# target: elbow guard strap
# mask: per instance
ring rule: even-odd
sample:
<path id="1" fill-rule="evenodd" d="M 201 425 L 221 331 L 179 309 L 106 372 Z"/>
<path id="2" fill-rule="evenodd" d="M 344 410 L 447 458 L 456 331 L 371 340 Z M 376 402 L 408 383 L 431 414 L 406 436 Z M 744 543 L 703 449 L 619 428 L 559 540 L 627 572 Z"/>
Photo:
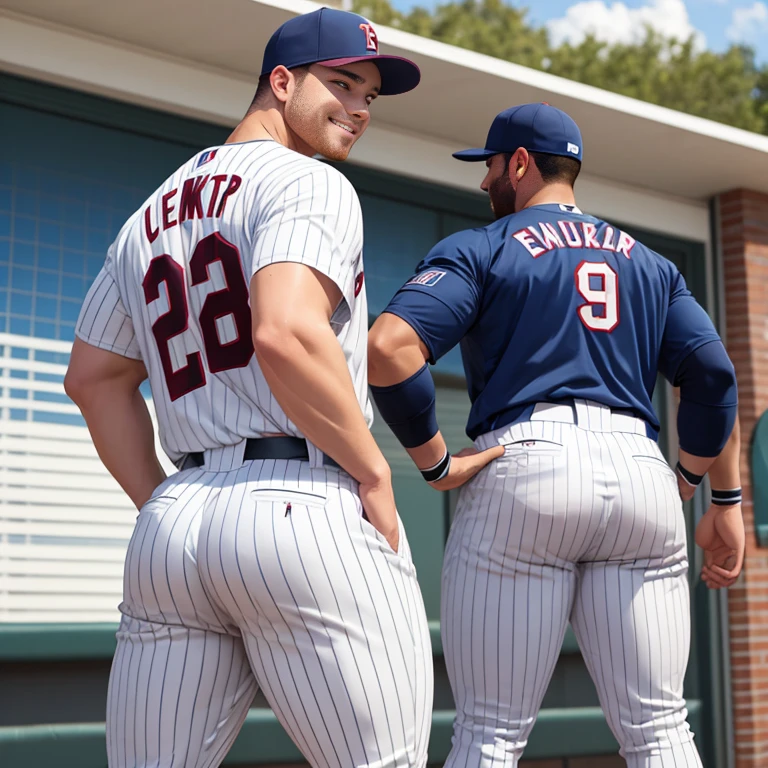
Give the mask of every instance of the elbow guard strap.
<path id="1" fill-rule="evenodd" d="M 372 395 L 382 417 L 404 448 L 414 448 L 427 442 L 438 433 L 435 405 L 435 385 L 426 363 L 421 369 L 404 381 L 394 385 L 382 387 L 370 386 Z"/>

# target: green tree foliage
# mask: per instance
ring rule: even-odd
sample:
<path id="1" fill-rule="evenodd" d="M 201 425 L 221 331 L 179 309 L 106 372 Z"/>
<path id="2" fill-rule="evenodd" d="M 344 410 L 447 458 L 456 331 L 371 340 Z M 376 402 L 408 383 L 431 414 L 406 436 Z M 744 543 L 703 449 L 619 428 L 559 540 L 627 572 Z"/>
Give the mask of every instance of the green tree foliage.
<path id="1" fill-rule="evenodd" d="M 432 12 L 418 6 L 406 15 L 395 10 L 387 0 L 354 0 L 353 10 L 376 22 L 401 29 L 408 32 L 518 63 L 530 67 L 540 68 L 549 48 L 549 43 L 546 30 L 533 28 L 526 20 L 527 12 L 509 5 L 501 0 L 460 0 L 439 5 Z"/>
<path id="2" fill-rule="evenodd" d="M 557 47 L 552 45 L 544 28 L 536 28 L 527 19 L 527 10 L 514 7 L 501 0 L 454 0 L 437 5 L 432 11 L 416 6 L 406 15 L 394 9 L 388 0 L 354 0 L 354 10 L 374 21 L 420 35 L 639 99 L 752 131 L 768 134 L 768 65 L 757 67 L 752 49 L 735 45 L 723 53 L 698 50 L 692 39 L 685 41 L 664 38 L 648 27 L 641 43 L 609 45 L 588 37 L 578 45 L 563 44 Z"/>
<path id="3" fill-rule="evenodd" d="M 588 38 L 578 46 L 563 45 L 552 51 L 548 69 L 552 73 L 649 102 L 757 132 L 763 132 L 767 127 L 756 102 L 756 92 L 758 75 L 751 50 L 734 46 L 722 54 L 696 50 L 692 38 L 683 43 L 661 37 L 648 28 L 643 43 L 636 45 L 607 45 Z"/>
<path id="4" fill-rule="evenodd" d="M 763 127 L 762 132 L 768 134 L 768 66 L 764 66 L 758 73 L 757 77 L 755 101 L 755 108 L 759 117 L 763 122 Z"/>
<path id="5" fill-rule="evenodd" d="M 464 0 L 438 6 L 433 14 L 421 9 L 416 9 L 405 19 L 401 28 L 410 32 L 527 66 L 541 68 L 542 56 L 549 46 L 545 29 L 533 29 L 525 22 L 525 13 L 501 0 Z"/>

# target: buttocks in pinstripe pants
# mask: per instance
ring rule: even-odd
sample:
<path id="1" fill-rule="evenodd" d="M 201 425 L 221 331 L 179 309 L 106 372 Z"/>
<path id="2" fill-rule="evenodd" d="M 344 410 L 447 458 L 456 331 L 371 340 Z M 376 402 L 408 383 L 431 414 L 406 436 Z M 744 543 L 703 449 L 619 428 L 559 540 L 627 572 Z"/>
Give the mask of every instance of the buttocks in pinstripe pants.
<path id="1" fill-rule="evenodd" d="M 341 470 L 311 467 L 305 460 L 244 461 L 233 447 L 206 451 L 204 467 L 183 471 L 169 478 L 140 512 L 126 560 L 122 622 L 109 687 L 107 721 L 108 761 L 111 767 L 208 768 L 219 765 L 235 739 L 258 687 L 262 689 L 280 722 L 312 766 L 319 768 L 407 768 L 426 765 L 433 687 L 431 648 L 424 608 L 405 532 L 400 526 L 400 552 L 393 552 L 382 535 L 364 519 L 354 480 Z"/>
<path id="2" fill-rule="evenodd" d="M 487 467 L 462 490 L 446 550 L 442 589 L 442 628 L 445 656 L 457 709 L 452 750 L 445 768 L 515 768 L 521 756 L 555 666 L 569 618 L 608 721 L 630 768 L 701 768 L 681 690 L 689 652 L 690 624 L 685 525 L 675 477 L 654 441 L 646 437 L 643 422 L 596 404 L 576 400 L 575 415 L 569 405 L 546 408 L 528 420 L 479 437 L 476 447 L 507 446 L 505 456 Z"/>

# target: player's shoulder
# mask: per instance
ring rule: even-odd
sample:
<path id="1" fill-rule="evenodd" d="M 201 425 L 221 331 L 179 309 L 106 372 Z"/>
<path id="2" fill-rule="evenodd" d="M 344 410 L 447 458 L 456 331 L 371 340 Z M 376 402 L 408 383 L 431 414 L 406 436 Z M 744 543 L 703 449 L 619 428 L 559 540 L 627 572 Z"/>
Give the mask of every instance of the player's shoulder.
<path id="1" fill-rule="evenodd" d="M 671 274 L 677 273 L 678 269 L 675 264 L 666 257 L 646 244 L 642 239 L 642 235 L 636 233 L 628 232 L 627 237 L 631 238 L 632 244 L 632 257 L 636 262 L 641 255 L 645 263 L 652 264 L 663 272 Z M 615 231 L 621 233 L 626 232 L 627 228 L 623 225 L 603 219 L 597 216 L 589 216 L 589 219 L 595 223 L 598 229 L 608 228 L 609 227 Z"/>
<path id="2" fill-rule="evenodd" d="M 283 162 L 279 172 L 267 179 L 260 189 L 265 199 L 272 199 L 276 201 L 289 201 L 301 196 L 307 210 L 339 206 L 344 210 L 360 213 L 360 204 L 357 192 L 347 177 L 338 169 L 324 161 L 302 155 L 282 146 Z"/>
<path id="3" fill-rule="evenodd" d="M 105 261 L 105 265 L 109 271 L 114 271 L 117 267 L 126 257 L 130 257 L 131 249 L 131 243 L 136 241 L 136 233 L 142 226 L 142 219 L 144 211 L 146 207 L 146 203 L 134 212 L 124 223 L 118 232 L 108 249 Z"/>
<path id="4" fill-rule="evenodd" d="M 448 272 L 462 276 L 464 279 L 481 285 L 488 270 L 490 261 L 489 257 L 490 251 L 484 226 L 452 233 L 438 242 L 417 267 L 417 275 L 410 283 L 428 287 L 437 282 Z"/>
<path id="5" fill-rule="evenodd" d="M 269 163 L 273 174 L 282 178 L 288 184 L 304 178 L 310 178 L 313 182 L 338 185 L 348 189 L 353 189 L 352 185 L 343 173 L 328 163 L 319 159 L 301 154 L 274 141 L 264 154 L 264 164 Z"/>
<path id="6" fill-rule="evenodd" d="M 489 253 L 488 238 L 485 225 L 473 228 L 461 230 L 447 236 L 438 242 L 432 249 L 432 253 L 469 261 L 473 261 L 481 259 Z"/>

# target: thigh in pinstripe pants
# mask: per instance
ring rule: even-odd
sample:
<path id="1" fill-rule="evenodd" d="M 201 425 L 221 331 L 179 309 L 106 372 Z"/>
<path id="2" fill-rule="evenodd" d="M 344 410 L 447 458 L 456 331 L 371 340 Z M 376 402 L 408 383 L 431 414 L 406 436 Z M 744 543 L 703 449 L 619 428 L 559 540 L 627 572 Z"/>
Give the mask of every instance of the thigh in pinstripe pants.
<path id="1" fill-rule="evenodd" d="M 262 688 L 277 717 L 311 765 L 326 768 L 401 768 L 426 765 L 432 698 L 431 648 L 425 612 L 404 530 L 398 554 L 364 518 L 352 479 L 337 470 L 314 469 L 300 461 L 255 461 L 221 472 L 189 471 L 166 484 L 140 514 L 126 564 L 124 616 L 110 682 L 108 732 L 110 766 L 209 768 L 220 764 L 236 736 L 258 687 Z"/>
<path id="2" fill-rule="evenodd" d="M 654 442 L 644 437 L 615 433 L 600 436 L 602 457 L 610 456 L 611 475 L 616 479 L 609 513 L 599 535 L 581 560 L 579 585 L 571 621 L 610 727 L 619 742 L 629 768 L 700 768 L 701 764 L 688 723 L 682 686 L 690 647 L 690 613 L 685 526 L 676 478 Z"/>
<path id="3" fill-rule="evenodd" d="M 607 718 L 630 768 L 697 768 L 701 765 L 687 723 L 681 684 L 687 663 L 689 636 L 684 525 L 681 506 L 674 494 L 674 478 L 654 442 L 638 435 L 581 429 L 575 425 L 543 421 L 520 423 L 479 439 L 481 449 L 495 439 L 509 446 L 504 458 L 484 470 L 463 490 L 446 550 L 443 575 L 442 626 L 446 662 L 458 710 L 447 768 L 514 768 L 522 755 L 557 660 L 568 620 L 572 622 Z"/>

